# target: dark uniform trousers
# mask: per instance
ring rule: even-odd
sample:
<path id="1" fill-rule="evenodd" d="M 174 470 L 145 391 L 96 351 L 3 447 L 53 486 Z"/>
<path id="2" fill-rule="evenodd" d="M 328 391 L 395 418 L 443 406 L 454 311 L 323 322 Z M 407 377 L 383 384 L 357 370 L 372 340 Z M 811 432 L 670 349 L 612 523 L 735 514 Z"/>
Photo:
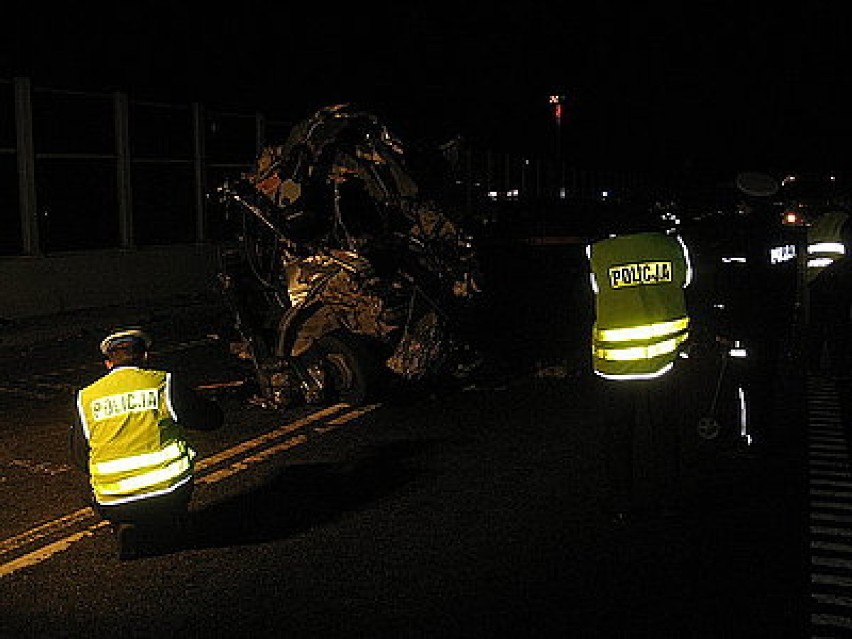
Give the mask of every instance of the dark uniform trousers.
<path id="1" fill-rule="evenodd" d="M 95 503 L 95 508 L 101 517 L 112 522 L 156 525 L 160 523 L 165 524 L 186 515 L 193 492 L 193 482 L 191 480 L 176 489 L 165 494 L 116 505 L 107 505 Z"/>
<path id="2" fill-rule="evenodd" d="M 675 507 L 682 498 L 683 467 L 687 437 L 695 435 L 699 418 L 708 411 L 719 372 L 718 362 L 707 359 L 679 359 L 673 369 L 660 377 L 646 380 L 617 381 L 596 377 L 600 400 L 599 404 L 604 410 L 604 453 L 609 485 L 609 509 L 618 512 L 656 511 Z M 728 389 L 728 405 L 733 396 Z"/>
<path id="3" fill-rule="evenodd" d="M 133 543 L 136 547 L 130 550 L 134 553 L 155 553 L 179 548 L 189 540 L 190 533 L 189 506 L 194 489 L 193 481 L 191 480 L 176 489 L 165 494 L 116 505 L 93 504 L 95 510 L 104 519 L 111 523 L 115 532 L 119 533 L 122 527 L 132 526 L 135 530 Z M 127 543 L 119 537 L 120 553 L 128 553 Z"/>

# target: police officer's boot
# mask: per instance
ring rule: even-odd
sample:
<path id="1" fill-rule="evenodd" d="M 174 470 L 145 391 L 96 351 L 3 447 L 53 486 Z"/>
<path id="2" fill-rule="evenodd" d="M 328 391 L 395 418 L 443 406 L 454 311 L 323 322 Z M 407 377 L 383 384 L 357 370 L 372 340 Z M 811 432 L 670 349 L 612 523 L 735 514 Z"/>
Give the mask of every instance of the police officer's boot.
<path id="1" fill-rule="evenodd" d="M 116 538 L 118 557 L 121 560 L 129 560 L 139 558 L 139 531 L 135 525 L 127 523 L 112 524 L 113 531 Z"/>

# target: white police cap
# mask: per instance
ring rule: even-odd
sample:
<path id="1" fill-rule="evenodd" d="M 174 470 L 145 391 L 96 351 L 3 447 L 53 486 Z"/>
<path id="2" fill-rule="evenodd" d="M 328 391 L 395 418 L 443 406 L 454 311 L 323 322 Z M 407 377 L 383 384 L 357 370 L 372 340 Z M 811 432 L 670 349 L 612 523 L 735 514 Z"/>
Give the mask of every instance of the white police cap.
<path id="1" fill-rule="evenodd" d="M 119 344 L 124 343 L 129 343 L 135 341 L 141 341 L 144 345 L 145 351 L 150 348 L 152 341 L 149 335 L 139 327 L 124 327 L 126 328 L 115 329 L 100 342 L 100 350 L 103 355 L 108 355 L 109 351 Z"/>

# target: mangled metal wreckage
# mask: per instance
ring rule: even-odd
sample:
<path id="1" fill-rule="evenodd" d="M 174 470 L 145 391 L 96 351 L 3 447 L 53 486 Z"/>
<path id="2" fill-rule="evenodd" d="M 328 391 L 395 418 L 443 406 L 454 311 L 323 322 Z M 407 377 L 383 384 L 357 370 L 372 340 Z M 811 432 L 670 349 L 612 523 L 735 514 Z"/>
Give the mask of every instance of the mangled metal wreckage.
<path id="1" fill-rule="evenodd" d="M 323 108 L 293 128 L 284 144 L 264 147 L 252 171 L 218 188 L 234 237 L 223 245 L 220 282 L 234 315 L 235 340 L 231 351 L 252 364 L 249 378 L 256 382 L 259 401 L 270 407 L 285 407 L 300 403 L 344 402 L 357 405 L 369 400 L 383 380 L 462 379 L 479 361 L 464 328 L 479 295 L 477 261 L 471 240 L 447 214 L 421 194 L 405 163 L 401 142 L 373 115 L 345 105 Z"/>

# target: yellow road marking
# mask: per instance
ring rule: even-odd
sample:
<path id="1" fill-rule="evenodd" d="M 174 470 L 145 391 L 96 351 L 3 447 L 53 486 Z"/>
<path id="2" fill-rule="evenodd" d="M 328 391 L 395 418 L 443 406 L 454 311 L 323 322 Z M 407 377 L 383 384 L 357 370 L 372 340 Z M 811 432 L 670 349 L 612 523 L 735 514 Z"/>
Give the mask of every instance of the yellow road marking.
<path id="1" fill-rule="evenodd" d="M 0 565 L 0 577 L 6 576 L 19 569 L 37 564 L 68 548 L 74 543 L 86 537 L 90 537 L 99 529 L 110 525 L 105 521 L 100 521 L 89 526 L 85 529 L 62 538 L 39 548 L 11 561 Z"/>
<path id="2" fill-rule="evenodd" d="M 279 452 L 307 442 L 308 438 L 304 435 L 297 435 L 271 447 L 263 449 L 257 453 L 248 457 L 243 458 L 227 467 L 223 469 L 207 473 L 196 481 L 200 484 L 208 484 L 217 482 L 222 480 L 246 469 L 253 464 L 264 460 Z"/>
<path id="3" fill-rule="evenodd" d="M 379 407 L 382 404 L 374 404 L 355 409 L 328 421 L 327 423 L 331 425 L 340 425 L 362 416 L 363 415 Z"/>
<path id="4" fill-rule="evenodd" d="M 94 515 L 94 511 L 91 507 L 87 507 L 42 524 L 13 537 L 0 541 L 0 555 L 6 554 L 35 541 L 52 533 L 58 528 L 62 528 L 70 526 L 87 519 Z"/>
<path id="5" fill-rule="evenodd" d="M 335 413 L 349 406 L 346 404 L 335 404 L 335 405 L 319 410 L 293 422 L 287 424 L 279 428 L 220 452 L 200 460 L 196 464 L 196 470 L 201 471 L 247 451 L 260 446 L 283 435 L 299 429 L 306 425 Z"/>
<path id="6" fill-rule="evenodd" d="M 216 383 L 206 384 L 199 385 L 194 388 L 197 390 L 210 390 L 226 388 L 234 388 L 242 386 L 245 384 L 245 380 L 233 380 L 235 381 L 220 382 Z"/>

